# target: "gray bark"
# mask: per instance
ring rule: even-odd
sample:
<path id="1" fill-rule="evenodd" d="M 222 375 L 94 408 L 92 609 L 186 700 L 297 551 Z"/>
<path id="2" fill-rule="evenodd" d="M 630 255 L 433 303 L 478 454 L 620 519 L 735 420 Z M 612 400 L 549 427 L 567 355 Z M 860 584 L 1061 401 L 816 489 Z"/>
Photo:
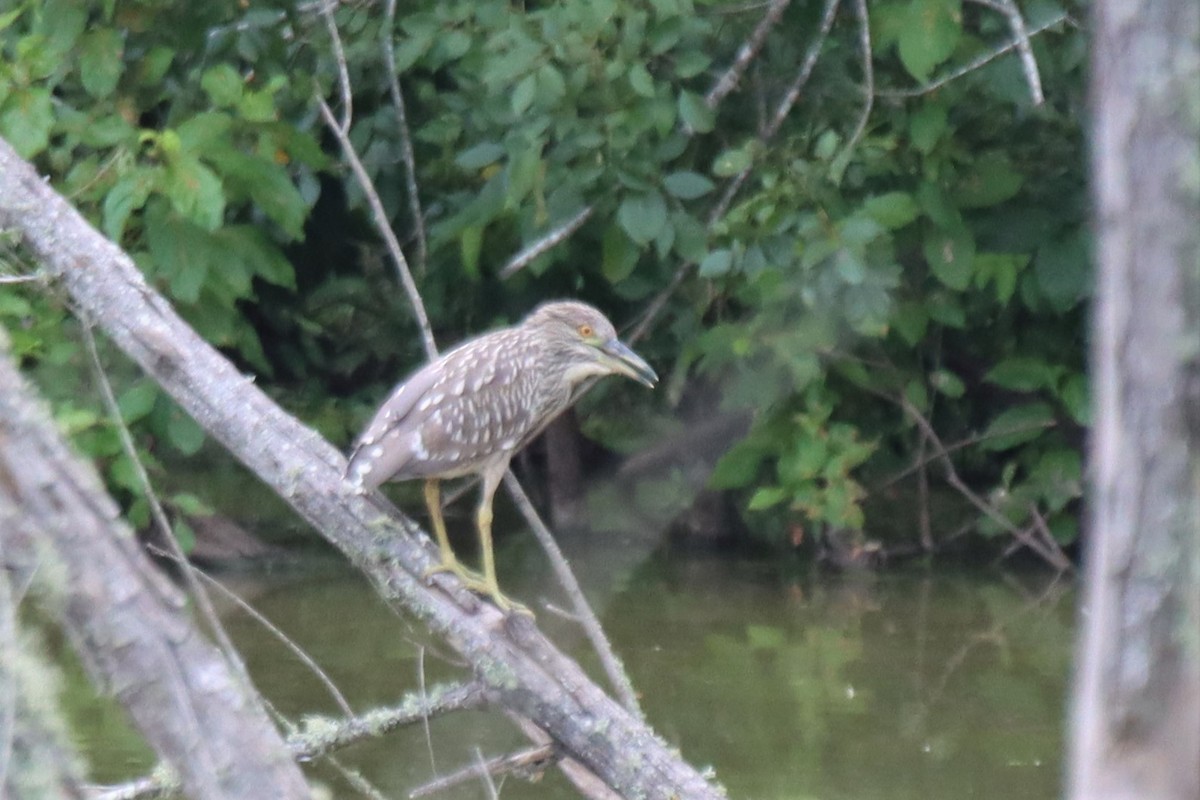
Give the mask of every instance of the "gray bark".
<path id="1" fill-rule="evenodd" d="M 258 703 L 255 691 L 237 679 L 219 652 L 201 637 L 186 613 L 183 597 L 149 562 L 90 464 L 77 459 L 61 439 L 47 411 L 37 401 L 10 358 L 0 332 L 0 569 L 51 576 L 41 582 L 82 658 L 98 682 L 110 687 L 155 751 L 178 771 L 184 791 L 194 798 L 309 798 L 305 781 L 282 738 Z"/>
<path id="2" fill-rule="evenodd" d="M 1093 63 L 1093 165 L 1098 264 L 1092 355 L 1095 419 L 1091 451 L 1092 491 L 1082 633 L 1073 710 L 1070 795 L 1078 800 L 1200 798 L 1200 6 L 1193 0 L 1103 0 L 1096 5 Z"/>
<path id="3" fill-rule="evenodd" d="M 349 493 L 342 477 L 344 457 L 318 435 L 288 415 L 183 322 L 166 301 L 146 283 L 127 255 L 100 235 L 4 144 L 0 141 L 0 228 L 14 229 L 49 274 L 59 279 L 77 307 L 97 324 L 207 430 L 374 580 L 383 598 L 416 616 L 470 662 L 491 701 L 534 721 L 577 760 L 623 796 L 653 798 L 716 798 L 722 795 L 651 730 L 612 700 L 520 614 L 506 618 L 464 590 L 451 576 L 437 575 L 430 584 L 421 577 L 437 560 L 428 538 L 377 494 L 363 498 Z"/>

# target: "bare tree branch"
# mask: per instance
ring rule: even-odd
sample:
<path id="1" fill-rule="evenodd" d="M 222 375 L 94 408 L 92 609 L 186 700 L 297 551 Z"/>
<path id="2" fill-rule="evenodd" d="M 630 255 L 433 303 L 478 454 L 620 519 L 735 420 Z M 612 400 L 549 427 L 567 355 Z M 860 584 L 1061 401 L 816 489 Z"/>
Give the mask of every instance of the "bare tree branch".
<path id="1" fill-rule="evenodd" d="M 505 266 L 498 273 L 500 279 L 505 280 L 525 267 L 543 253 L 547 251 L 565 240 L 585 223 L 592 215 L 595 207 L 588 205 L 557 228 L 549 232 L 532 243 L 513 256 Z"/>
<path id="2" fill-rule="evenodd" d="M 385 23 L 381 31 L 382 62 L 387 74 L 390 94 L 397 121 L 401 147 L 401 155 L 406 171 L 406 187 L 410 211 L 413 221 L 416 244 L 416 261 L 418 272 L 423 275 L 427 268 L 428 248 L 423 209 L 421 205 L 416 176 L 416 166 L 411 134 L 408 124 L 405 101 L 396 71 L 393 48 L 394 42 L 396 0 L 385 0 Z"/>
<path id="3" fill-rule="evenodd" d="M 28 563 L 47 552 L 65 582 L 51 588 L 62 596 L 61 620 L 96 679 L 111 688 L 160 757 L 178 769 L 184 789 L 194 798 L 272 797 L 309 798 L 309 791 L 301 774 L 249 688 L 229 670 L 225 660 L 192 626 L 179 593 L 162 577 L 144 555 L 91 466 L 77 459 L 61 440 L 46 410 L 38 404 L 0 341 L 0 465 L 0 547 L 8 563 Z M 0 139 L 0 185 L 8 185 L 12 176 L 8 145 Z M 7 208 L 0 210 L 0 226 L 11 221 Z M 42 183 L 18 161 L 28 180 Z"/>
<path id="4" fill-rule="evenodd" d="M 766 12 L 749 36 L 739 49 L 734 60 L 705 96 L 705 102 L 710 109 L 715 109 L 725 97 L 736 88 L 747 68 L 760 51 L 770 30 L 776 25 L 790 4 L 792 0 L 771 0 L 767 7 Z"/>
<path id="5" fill-rule="evenodd" d="M 543 548 L 550 554 L 550 562 L 560 583 L 570 599 L 578 621 L 583 628 L 599 658 L 607 676 L 623 706 L 640 719 L 644 718 L 636 694 L 625 670 L 604 633 L 601 624 L 587 601 L 579 584 L 549 529 L 540 518 L 515 475 L 510 470 L 505 476 L 505 485 Z"/>
<path id="6" fill-rule="evenodd" d="M 438 686 L 426 696 L 408 695 L 399 705 L 375 709 L 365 714 L 340 719 L 317 716 L 306 717 L 300 730 L 288 736 L 287 747 L 297 762 L 311 761 L 363 740 L 382 736 L 426 718 L 435 717 L 458 711 L 479 709 L 485 706 L 484 690 L 477 683 Z M 119 785 L 108 787 L 91 800 L 128 800 L 176 791 L 180 788 L 176 776 L 168 772 L 157 771 L 151 775 Z"/>
<path id="7" fill-rule="evenodd" d="M 759 142 L 766 143 L 775 136 L 797 101 L 813 70 L 836 16 L 840 0 L 825 0 L 820 26 L 816 36 L 810 45 L 795 77 L 769 119 L 759 133 Z M 694 266 L 695 262 L 684 262 L 677 268 L 670 281 L 647 305 L 629 336 L 631 343 L 637 342 L 648 333 L 667 302 Z M 710 229 L 726 212 L 736 194 L 748 178 L 753 168 L 752 163 L 731 179 L 718 202 L 707 218 Z"/>
<path id="8" fill-rule="evenodd" d="M 873 106 L 875 91 L 869 14 L 865 0 L 854 0 L 855 10 L 860 26 L 859 46 L 863 77 L 863 106 L 853 131 L 835 162 L 846 162 L 861 138 L 867 125 Z"/>
<path id="9" fill-rule="evenodd" d="M 386 211 L 349 137 L 348 131 L 341 127 L 330 108 L 323 98 L 317 97 L 316 101 L 323 119 L 338 140 L 345 158 L 364 193 L 371 210 L 373 220 L 382 237 L 395 266 L 402 286 L 406 293 L 422 336 L 427 358 L 431 361 L 437 357 L 437 348 L 423 302 L 399 243 L 389 223 Z"/>
<path id="10" fill-rule="evenodd" d="M 339 0 L 318 0 L 320 12 L 330 38 L 331 45 L 337 69 L 339 92 L 342 104 L 342 116 L 340 121 L 336 124 L 339 131 L 348 135 L 353 117 L 353 101 L 347 61 L 343 45 L 334 15 Z"/>
<path id="11" fill-rule="evenodd" d="M 943 76 L 916 88 L 908 89 L 886 89 L 877 91 L 877 96 L 888 98 L 916 97 L 931 93 L 951 82 L 972 73 L 993 60 L 1022 45 L 1019 40 L 1013 40 L 1006 44 L 984 53 L 963 66 L 954 70 Z M 1067 13 L 1062 13 L 1032 29 L 1027 31 L 1026 41 L 1062 23 L 1075 24 L 1073 19 Z"/>

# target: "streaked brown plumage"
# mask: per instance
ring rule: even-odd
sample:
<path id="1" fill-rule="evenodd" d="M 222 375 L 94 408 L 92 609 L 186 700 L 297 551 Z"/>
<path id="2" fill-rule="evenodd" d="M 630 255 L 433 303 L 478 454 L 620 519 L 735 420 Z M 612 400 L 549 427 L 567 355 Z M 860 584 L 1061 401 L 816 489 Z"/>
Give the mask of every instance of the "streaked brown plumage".
<path id="1" fill-rule="evenodd" d="M 658 378 L 648 364 L 618 340 L 613 326 L 597 309 L 579 302 L 561 301 L 542 305 L 518 325 L 487 333 L 463 343 L 416 372 L 393 391 L 362 434 L 348 461 L 346 476 L 357 491 L 366 492 L 390 480 L 425 479 L 425 497 L 441 552 L 439 571 L 453 571 L 471 588 L 491 597 L 502 609 L 522 608 L 501 595 L 496 578 L 491 543 L 492 497 L 513 455 L 575 401 L 586 387 L 603 375 L 621 374 L 652 387 Z M 441 514 L 439 480 L 477 474 L 483 479 L 477 519 L 485 569 L 482 578 L 461 566 L 450 548 Z"/>

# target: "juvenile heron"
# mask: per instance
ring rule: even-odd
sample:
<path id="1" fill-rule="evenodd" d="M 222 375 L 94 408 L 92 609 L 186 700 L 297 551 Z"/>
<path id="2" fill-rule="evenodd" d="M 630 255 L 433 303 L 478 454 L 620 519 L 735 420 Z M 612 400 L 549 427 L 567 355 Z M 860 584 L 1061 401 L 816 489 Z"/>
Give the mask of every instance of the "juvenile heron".
<path id="1" fill-rule="evenodd" d="M 599 377 L 619 373 L 652 388 L 658 377 L 648 364 L 618 339 L 613 326 L 601 312 L 584 303 L 566 301 L 543 304 L 517 325 L 487 333 L 462 344 L 417 371 L 393 390 L 358 440 L 347 465 L 347 479 L 362 494 L 390 480 L 424 479 L 424 495 L 440 550 L 440 564 L 429 572 L 453 572 L 471 589 L 491 598 L 503 610 L 524 608 L 501 594 L 495 571 L 491 532 L 493 496 L 514 454 L 531 441 L 547 424 L 571 405 Z M 482 485 L 476 520 L 482 552 L 483 576 L 461 566 L 451 548 L 441 510 L 439 481 L 474 474 L 480 476 Z"/>

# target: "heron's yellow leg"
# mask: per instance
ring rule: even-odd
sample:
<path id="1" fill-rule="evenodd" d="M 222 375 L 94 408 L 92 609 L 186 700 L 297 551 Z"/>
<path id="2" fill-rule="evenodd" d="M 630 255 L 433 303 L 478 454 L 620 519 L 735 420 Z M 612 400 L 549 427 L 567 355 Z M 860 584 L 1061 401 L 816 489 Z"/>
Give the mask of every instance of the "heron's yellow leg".
<path id="1" fill-rule="evenodd" d="M 528 607 L 505 596 L 499 588 L 495 567 L 491 529 L 493 517 L 492 510 L 492 497 L 495 486 L 488 487 L 486 478 L 483 495 L 477 514 L 477 524 L 481 548 L 484 574 L 482 586 L 476 590 L 490 598 L 497 607 L 506 612 L 515 611 L 532 617 L 533 613 Z"/>
<path id="2" fill-rule="evenodd" d="M 424 496 L 433 529 L 439 546 L 440 564 L 425 570 L 425 577 L 441 572 L 449 572 L 457 576 L 473 591 L 482 591 L 484 587 L 482 576 L 462 565 L 457 559 L 449 542 L 441 507 L 440 485 L 438 479 L 428 479 L 424 485 Z"/>

